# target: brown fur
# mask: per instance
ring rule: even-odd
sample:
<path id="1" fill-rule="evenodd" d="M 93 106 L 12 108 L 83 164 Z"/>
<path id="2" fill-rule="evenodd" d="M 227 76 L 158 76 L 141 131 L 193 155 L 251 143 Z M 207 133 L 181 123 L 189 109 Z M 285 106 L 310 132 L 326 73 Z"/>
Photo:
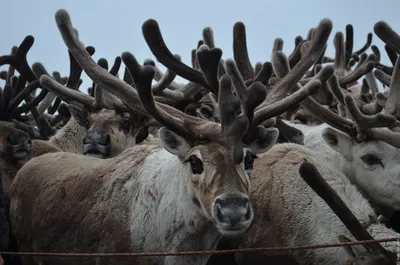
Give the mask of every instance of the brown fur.
<path id="1" fill-rule="evenodd" d="M 101 129 L 106 131 L 110 135 L 111 143 L 110 142 L 111 150 L 107 157 L 108 158 L 117 156 L 122 152 L 136 143 L 135 137 L 136 137 L 142 127 L 146 126 L 147 119 L 140 115 L 136 115 L 132 113 L 120 113 L 114 110 L 101 109 L 100 111 L 92 112 L 87 112 L 81 109 L 74 110 L 81 113 L 74 113 L 74 117 L 78 124 L 89 131 Z M 83 145 L 82 141 L 85 136 L 84 134 L 80 140 L 79 152 L 72 152 L 75 153 L 83 154 Z M 124 127 L 123 127 L 125 123 L 129 125 Z"/>
<path id="2" fill-rule="evenodd" d="M 131 242 L 130 219 L 133 210 L 129 208 L 130 200 L 134 199 L 140 208 L 144 202 L 139 198 L 129 198 L 137 194 L 126 189 L 127 182 L 135 181 L 145 168 L 140 165 L 150 154 L 161 147 L 155 146 L 138 145 L 127 150 L 116 157 L 108 159 L 98 159 L 70 153 L 62 153 L 46 154 L 32 159 L 19 171 L 11 189 L 11 212 L 13 227 L 21 251 L 78 252 L 127 252 L 150 251 L 144 248 L 143 241 L 153 240 L 159 242 L 153 223 L 146 224 L 147 213 L 139 213 L 144 215 L 135 217 L 142 227 L 141 231 L 135 230 L 137 242 Z M 216 144 L 195 146 L 201 152 L 204 164 L 221 165 L 212 176 L 206 173 L 207 178 L 194 181 L 192 185 L 199 185 L 196 195 L 206 213 L 211 214 L 211 199 L 227 191 L 249 193 L 249 182 L 239 182 L 238 169 L 234 170 L 229 150 Z M 74 259 L 44 257 L 23 257 L 24 264 L 38 264 L 42 259 L 51 264 L 163 264 L 163 257 L 135 259 L 100 258 L 96 259 L 90 258 Z M 132 183 L 132 189 L 140 189 L 140 194 L 144 191 L 148 192 L 146 202 L 153 209 L 157 209 L 160 198 L 150 185 L 164 177 L 158 171 L 152 176 L 146 177 L 147 182 Z M 178 223 L 166 225 L 172 229 L 188 229 L 185 225 L 194 226 L 190 229 L 201 229 L 200 233 L 205 239 L 207 234 L 220 238 L 212 222 L 202 217 L 189 224 Z M 181 248 L 188 250 L 203 246 L 204 242 L 193 235 L 189 238 L 178 238 L 168 247 L 170 251 Z M 175 237 L 174 230 L 171 230 L 169 237 Z M 154 251 L 164 251 L 155 247 Z M 198 258 L 190 257 L 191 261 Z M 197 208 L 195 204 L 189 207 Z M 171 191 L 158 191 L 166 193 Z"/>

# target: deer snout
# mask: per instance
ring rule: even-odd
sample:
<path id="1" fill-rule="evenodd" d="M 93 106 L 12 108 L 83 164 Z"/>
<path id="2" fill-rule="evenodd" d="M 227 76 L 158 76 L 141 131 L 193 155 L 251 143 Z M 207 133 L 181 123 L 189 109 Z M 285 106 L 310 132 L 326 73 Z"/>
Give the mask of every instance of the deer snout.
<path id="1" fill-rule="evenodd" d="M 7 152 L 12 159 L 22 159 L 24 158 L 30 153 L 31 149 L 32 143 L 31 139 L 27 133 L 21 132 L 17 131 L 19 132 L 12 132 L 8 135 L 7 140 Z"/>
<path id="2" fill-rule="evenodd" d="M 234 236 L 239 235 L 245 232 L 250 226 L 252 222 L 254 216 L 251 204 L 248 198 L 244 196 L 240 195 L 229 195 L 218 197 L 214 202 L 212 215 L 217 227 L 222 234 L 229 236 Z"/>
<path id="3" fill-rule="evenodd" d="M 83 140 L 84 148 L 84 155 L 107 157 L 109 155 L 111 148 L 110 146 L 111 140 L 110 136 L 108 132 L 102 129 L 93 129 L 95 130 L 90 130 L 86 135 Z"/>

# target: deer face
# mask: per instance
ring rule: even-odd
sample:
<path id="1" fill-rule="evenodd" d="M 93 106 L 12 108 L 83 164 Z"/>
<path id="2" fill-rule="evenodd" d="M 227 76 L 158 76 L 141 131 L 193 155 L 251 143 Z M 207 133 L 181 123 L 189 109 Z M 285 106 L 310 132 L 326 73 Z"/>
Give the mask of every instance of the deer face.
<path id="1" fill-rule="evenodd" d="M 162 127 L 159 132 L 161 142 L 166 150 L 179 157 L 179 158 L 187 169 L 190 176 L 189 185 L 193 195 L 192 200 L 202 213 L 206 217 L 214 222 L 217 228 L 223 235 L 230 236 L 236 236 L 244 233 L 249 227 L 253 219 L 253 212 L 249 196 L 250 185 L 249 174 L 252 168 L 254 157 L 249 150 L 244 149 L 245 154 L 244 159 L 240 164 L 234 163 L 229 149 L 224 146 L 214 142 L 197 145 L 192 147 L 185 139 L 170 131 Z"/>
<path id="2" fill-rule="evenodd" d="M 2 121 L 0 123 L 0 154 L 11 159 L 16 160 L 22 159 L 26 157 L 30 153 L 32 144 L 31 139 L 27 133 L 16 127 L 15 123 Z"/>
<path id="3" fill-rule="evenodd" d="M 105 158 L 114 157 L 135 144 L 142 141 L 147 137 L 147 133 L 145 125 L 146 121 L 141 117 L 124 112 L 120 113 L 114 110 L 109 110 L 103 109 L 97 112 L 88 113 L 82 110 L 81 109 L 79 115 L 75 114 L 72 114 L 81 126 L 84 126 L 88 130 L 86 135 L 83 140 L 83 151 L 85 155 L 88 155 L 101 158 Z"/>
<path id="4" fill-rule="evenodd" d="M 375 140 L 359 143 L 355 142 L 350 136 L 330 128 L 326 128 L 323 133 L 323 137 L 326 143 L 343 157 L 343 164 L 346 175 L 364 191 L 373 204 L 378 206 L 382 206 L 391 210 L 400 210 L 400 200 L 396 193 L 400 188 L 400 166 L 397 162 L 400 158 L 400 153 L 399 149 L 388 144 L 382 141 Z"/>

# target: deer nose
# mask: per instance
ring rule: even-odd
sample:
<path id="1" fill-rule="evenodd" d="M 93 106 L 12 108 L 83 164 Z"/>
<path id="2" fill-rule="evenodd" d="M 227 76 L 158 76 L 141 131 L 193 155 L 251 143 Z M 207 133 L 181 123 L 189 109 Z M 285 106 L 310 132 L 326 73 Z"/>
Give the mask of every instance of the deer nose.
<path id="1" fill-rule="evenodd" d="M 89 131 L 86 135 L 83 140 L 84 148 L 84 154 L 100 154 L 107 157 L 110 151 L 110 144 L 111 140 L 110 136 L 108 132 L 102 129 L 94 129 Z"/>
<path id="2" fill-rule="evenodd" d="M 104 146 L 106 146 L 110 144 L 110 136 L 108 132 L 102 129 L 93 129 L 95 130 L 88 131 L 84 139 L 84 144 L 98 144 Z"/>
<path id="3" fill-rule="evenodd" d="M 213 212 L 213 217 L 218 227 L 224 231 L 235 231 L 243 230 L 247 229 L 250 225 L 252 221 L 253 217 L 253 212 L 251 204 L 247 197 L 238 195 L 232 196 L 223 196 L 216 199 L 214 203 Z"/>

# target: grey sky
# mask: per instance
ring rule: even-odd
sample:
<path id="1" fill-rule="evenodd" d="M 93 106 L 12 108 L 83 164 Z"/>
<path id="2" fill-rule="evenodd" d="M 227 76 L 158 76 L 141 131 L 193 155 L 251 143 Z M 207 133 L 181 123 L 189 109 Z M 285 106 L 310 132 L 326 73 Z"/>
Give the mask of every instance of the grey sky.
<path id="1" fill-rule="evenodd" d="M 26 0 L 14 0 L 2 5 L 2 13 L 0 20 L 3 30 L 0 46 L 1 54 L 8 54 L 13 45 L 19 45 L 26 35 L 35 36 L 35 42 L 28 56 L 28 63 L 41 62 L 49 72 L 58 71 L 64 76 L 68 75 L 69 69 L 68 53 L 56 26 L 54 16 L 57 9 L 64 8 L 70 13 L 73 24 L 79 31 L 80 38 L 86 46 L 90 45 L 95 47 L 96 51 L 94 55 L 95 60 L 106 58 L 111 66 L 116 57 L 127 51 L 132 52 L 141 63 L 148 58 L 155 59 L 142 36 L 141 27 L 144 21 L 150 18 L 157 19 L 165 40 L 172 53 L 179 54 L 184 62 L 190 65 L 190 53 L 201 38 L 203 28 L 209 26 L 213 29 L 217 47 L 223 49 L 223 58 L 232 58 L 232 44 L 233 26 L 235 22 L 242 21 L 246 26 L 249 55 L 253 64 L 270 60 L 270 56 L 274 39 L 278 36 L 284 40 L 284 52 L 290 53 L 294 46 L 294 38 L 298 35 L 306 37 L 308 29 L 317 25 L 321 19 L 328 18 L 332 20 L 334 28 L 330 38 L 327 54 L 333 57 L 333 45 L 332 40 L 335 32 L 340 31 L 344 32 L 346 24 L 351 23 L 354 27 L 355 38 L 354 47 L 358 50 L 366 41 L 368 31 L 373 33 L 373 25 L 380 20 L 384 20 L 400 33 L 400 20 L 398 16 L 400 8 L 400 0 L 375 1 L 363 0 L 336 0 L 332 1 L 314 0 L 282 0 L 278 1 L 256 0 L 204 0 L 200 1 L 184 0 L 155 0 L 151 1 L 105 0 L 88 1 L 76 0 L 42 0 L 38 1 Z M 380 47 L 383 63 L 390 64 L 380 39 L 375 34 L 372 42 Z M 84 73 L 82 91 L 92 85 L 90 80 Z M 186 82 L 182 78 L 177 81 Z M 122 67 L 119 76 L 123 74 Z M 162 70 L 166 69 L 158 64 Z M 5 70 L 4 65 L 0 70 Z"/>

